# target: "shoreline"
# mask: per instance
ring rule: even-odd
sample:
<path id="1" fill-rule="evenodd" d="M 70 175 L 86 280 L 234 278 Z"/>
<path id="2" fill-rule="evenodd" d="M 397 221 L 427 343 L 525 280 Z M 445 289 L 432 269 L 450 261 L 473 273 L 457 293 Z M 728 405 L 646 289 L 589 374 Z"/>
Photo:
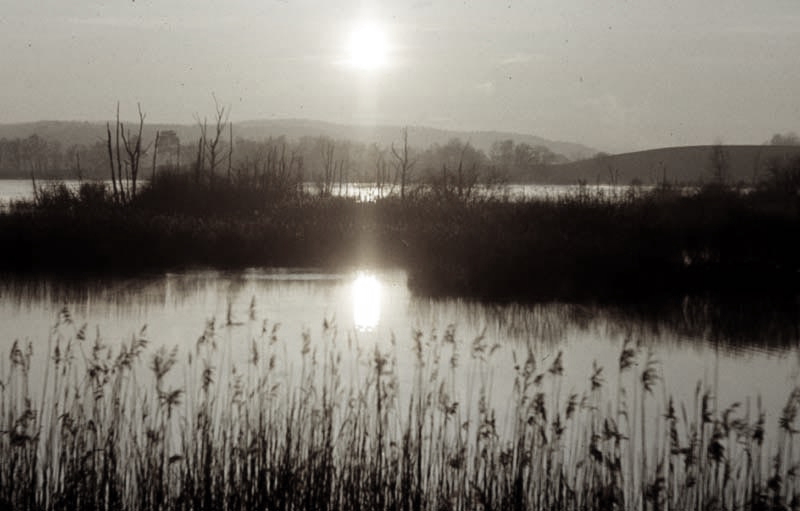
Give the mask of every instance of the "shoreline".
<path id="1" fill-rule="evenodd" d="M 406 198 L 390 197 L 370 202 L 284 190 L 273 193 L 233 184 L 193 185 L 188 179 L 179 178 L 143 188 L 133 203 L 118 205 L 104 187 L 85 183 L 78 191 L 59 186 L 44 192 L 37 202 L 19 203 L 0 215 L 0 258 L 0 272 L 34 274 L 137 274 L 142 272 L 179 270 L 193 267 L 236 270 L 252 267 L 313 267 L 335 269 L 360 266 L 404 269 L 413 291 L 424 295 L 458 296 L 491 300 L 641 300 L 665 295 L 716 293 L 798 293 L 800 282 L 800 199 L 757 191 L 743 196 L 735 190 L 709 187 L 690 197 L 669 189 L 658 189 L 636 196 L 611 198 L 590 190 L 553 200 L 515 201 L 459 195 L 454 189 L 416 194 Z"/>

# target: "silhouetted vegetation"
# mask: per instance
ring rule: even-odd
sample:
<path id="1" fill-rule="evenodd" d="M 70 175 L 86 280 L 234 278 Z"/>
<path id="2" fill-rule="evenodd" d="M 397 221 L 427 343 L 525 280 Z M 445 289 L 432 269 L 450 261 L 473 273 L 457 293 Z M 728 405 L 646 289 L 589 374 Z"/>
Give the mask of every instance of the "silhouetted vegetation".
<path id="1" fill-rule="evenodd" d="M 800 196 L 800 156 L 786 160 L 773 160 L 768 163 L 767 170 L 767 179 L 763 180 L 758 190 L 764 195 L 770 197 L 779 202 L 787 200 L 796 199 Z"/>
<path id="2" fill-rule="evenodd" d="M 67 308 L 61 310 L 44 355 L 34 355 L 32 346 L 16 342 L 0 367 L 0 506 L 14 510 L 121 509 L 133 510 L 344 509 L 472 510 L 477 509 L 588 510 L 627 509 L 784 509 L 799 499 L 794 473 L 799 460 L 794 445 L 800 390 L 787 388 L 787 402 L 778 420 L 768 417 L 760 401 L 719 402 L 714 386 L 700 381 L 690 402 L 675 401 L 660 378 L 660 365 L 649 352 L 629 337 L 620 347 L 617 367 L 607 368 L 594 364 L 580 389 L 563 386 L 571 363 L 559 353 L 546 362 L 529 347 L 495 346 L 482 337 L 461 340 L 452 325 L 439 335 L 414 332 L 408 347 L 392 342 L 372 348 L 339 337 L 334 324 L 324 321 L 321 340 L 305 334 L 299 342 L 282 339 L 278 324 L 261 321 L 253 305 L 244 324 L 209 320 L 195 344 L 150 349 L 146 328 L 116 348 L 76 323 Z M 508 378 L 498 378 L 493 369 L 499 356 L 512 366 Z M 410 355 L 401 375 L 398 357 L 403 353 Z M 232 356 L 232 346 L 248 351 L 246 357 Z M 496 399 L 500 383 L 509 387 L 503 399 Z"/>
<path id="3" fill-rule="evenodd" d="M 76 178 L 108 179 L 107 144 L 107 123 L 69 122 L 41 122 L 21 125 L 0 124 L 0 178 L 28 178 L 33 170 L 39 178 Z M 281 138 L 306 160 L 309 168 L 315 167 L 322 155 L 316 146 L 320 139 L 336 143 L 336 160 L 345 162 L 344 170 L 351 181 L 371 181 L 374 177 L 375 152 L 386 152 L 386 163 L 393 162 L 392 145 L 400 152 L 403 146 L 402 127 L 376 126 L 366 132 L 360 127 L 299 120 L 277 120 L 228 123 L 228 131 L 221 134 L 217 154 L 227 156 L 227 149 L 233 141 L 233 167 L 243 161 L 251 150 L 266 141 Z M 437 148 L 447 146 L 453 139 L 467 139 L 487 164 L 507 170 L 511 179 L 531 180 L 546 177 L 541 164 L 558 163 L 592 154 L 593 150 L 579 145 L 549 141 L 532 136 L 493 132 L 449 132 L 417 126 L 408 127 L 408 147 L 414 150 L 411 158 L 420 157 L 415 173 L 420 174 L 428 167 L 438 171 L 440 166 L 436 159 Z M 147 152 L 147 166 L 156 153 L 158 164 L 187 168 L 194 163 L 198 139 L 206 125 L 207 142 L 213 139 L 217 111 L 213 111 L 208 124 L 203 116 L 197 115 L 195 125 L 159 124 L 148 123 L 143 126 L 142 138 L 152 145 Z M 123 109 L 122 118 L 137 119 L 137 111 Z M 224 111 L 226 121 L 229 108 L 215 102 L 214 107 Z M 226 170 L 227 162 L 220 160 L 222 171 Z M 511 150 L 513 157 L 508 159 L 505 150 Z M 116 123 L 112 121 L 110 126 L 114 132 Z M 158 148 L 154 142 L 159 133 Z M 134 128 L 136 121 L 127 124 Z"/>
<path id="4" fill-rule="evenodd" d="M 289 156 L 274 152 L 268 163 L 235 169 L 230 178 L 161 172 L 128 203 L 120 205 L 102 185 L 85 183 L 75 192 L 65 186 L 39 187 L 34 202 L 16 204 L 0 216 L 0 245 L 10 248 L 0 254 L 0 266 L 9 271 L 132 271 L 193 266 L 241 267 L 248 266 L 304 266 L 351 267 L 359 264 L 402 266 L 409 272 L 412 288 L 423 293 L 521 299 L 628 299 L 665 293 L 797 290 L 800 261 L 800 209 L 791 166 L 778 168 L 760 191 L 746 194 L 719 186 L 688 195 L 662 186 L 651 192 L 603 192 L 587 187 L 560 199 L 517 202 L 469 192 L 471 188 L 448 181 L 424 187 L 408 188 L 405 199 L 392 195 L 369 203 L 305 190 L 300 179 L 302 167 Z"/>

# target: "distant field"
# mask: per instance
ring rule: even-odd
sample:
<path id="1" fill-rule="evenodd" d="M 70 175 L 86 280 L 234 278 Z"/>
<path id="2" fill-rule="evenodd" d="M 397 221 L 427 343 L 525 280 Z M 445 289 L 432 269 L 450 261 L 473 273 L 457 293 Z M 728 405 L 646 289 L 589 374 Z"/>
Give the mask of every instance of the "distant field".
<path id="1" fill-rule="evenodd" d="M 571 184 L 583 179 L 589 183 L 608 183 L 615 179 L 621 184 L 627 184 L 636 178 L 644 184 L 655 184 L 665 179 L 673 183 L 692 183 L 711 180 L 710 158 L 713 145 L 665 148 L 600 157 L 553 166 L 550 170 L 550 181 L 556 183 Z M 762 177 L 770 161 L 776 158 L 782 159 L 800 156 L 800 146 L 738 145 L 724 147 L 730 162 L 729 174 L 731 183 L 743 182 L 749 184 Z"/>

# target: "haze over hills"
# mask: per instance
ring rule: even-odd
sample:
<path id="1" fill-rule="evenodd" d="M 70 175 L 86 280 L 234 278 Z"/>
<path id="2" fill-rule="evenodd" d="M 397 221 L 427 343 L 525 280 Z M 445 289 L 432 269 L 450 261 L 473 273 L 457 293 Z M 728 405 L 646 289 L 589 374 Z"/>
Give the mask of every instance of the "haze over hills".
<path id="1" fill-rule="evenodd" d="M 385 147 L 400 140 L 402 127 L 387 125 L 370 126 L 346 125 L 315 121 L 293 119 L 272 121 L 266 120 L 248 121 L 236 124 L 235 128 L 246 138 L 256 139 L 284 134 L 290 138 L 298 138 L 309 133 L 370 143 L 374 142 Z M 544 146 L 555 153 L 563 155 L 572 160 L 587 158 L 597 153 L 597 149 L 573 142 L 555 141 L 532 135 L 497 131 L 455 131 L 419 126 L 408 126 L 409 145 L 420 148 L 424 148 L 436 144 L 444 144 L 456 137 L 464 141 L 468 141 L 475 147 L 482 150 L 488 154 L 495 141 L 511 139 L 516 144 L 525 143 L 532 146 Z"/>
<path id="2" fill-rule="evenodd" d="M 290 139 L 298 139 L 304 136 L 324 136 L 386 146 L 401 139 L 402 126 L 381 125 L 377 126 L 348 125 L 301 119 L 281 119 L 277 120 L 256 120 L 233 123 L 234 137 L 256 140 L 284 135 Z M 409 145 L 423 149 L 435 144 L 444 144 L 454 138 L 459 138 L 488 153 L 494 141 L 511 139 L 517 144 L 524 143 L 534 146 L 545 146 L 553 152 L 562 155 L 571 160 L 576 160 L 590 157 L 599 151 L 578 143 L 550 140 L 533 135 L 495 131 L 478 131 L 474 132 L 445 130 L 420 126 L 408 126 Z M 106 124 L 101 122 L 61 121 L 41 121 L 32 123 L 0 124 L 0 139 L 24 138 L 34 134 L 48 140 L 56 140 L 64 146 L 75 144 L 92 144 L 106 138 Z M 199 127 L 195 124 L 146 124 L 142 135 L 146 140 L 154 137 L 156 130 L 173 130 L 184 143 L 195 141 L 199 135 Z"/>
<path id="3" fill-rule="evenodd" d="M 493 142 L 511 139 L 516 145 L 524 143 L 533 147 L 542 146 L 566 158 L 558 158 L 548 166 L 537 165 L 508 174 L 513 181 L 560 184 L 574 184 L 579 182 L 628 184 L 635 180 L 648 186 L 663 181 L 674 183 L 697 183 L 711 181 L 711 145 L 660 148 L 614 155 L 599 155 L 597 150 L 577 143 L 554 141 L 531 135 L 494 131 L 467 132 L 412 126 L 408 130 L 409 144 L 421 150 L 436 144 L 443 145 L 455 137 L 468 142 L 489 156 Z M 298 119 L 244 121 L 234 124 L 233 137 L 259 141 L 271 137 L 285 136 L 292 141 L 307 136 L 312 137 L 325 136 L 337 140 L 347 140 L 386 147 L 401 140 L 403 127 L 386 125 L 376 126 L 347 125 Z M 73 145 L 92 146 L 101 141 L 103 147 L 106 137 L 106 124 L 101 122 L 59 121 L 42 121 L 32 123 L 0 124 L 0 140 L 24 139 L 34 134 L 45 140 L 58 142 L 63 150 Z M 727 179 L 732 183 L 752 183 L 761 178 L 772 160 L 800 156 L 800 145 L 733 145 L 723 147 L 728 161 Z M 196 124 L 150 124 L 144 126 L 143 137 L 146 141 L 154 139 L 156 130 L 176 132 L 183 144 L 195 145 L 200 131 Z M 105 172 L 105 148 L 101 147 L 94 161 L 97 172 Z M 11 168 L 0 176 L 7 177 L 27 176 L 29 172 Z M 84 153 L 83 164 L 91 166 L 91 156 Z M 125 123 L 133 129 L 134 123 Z"/>

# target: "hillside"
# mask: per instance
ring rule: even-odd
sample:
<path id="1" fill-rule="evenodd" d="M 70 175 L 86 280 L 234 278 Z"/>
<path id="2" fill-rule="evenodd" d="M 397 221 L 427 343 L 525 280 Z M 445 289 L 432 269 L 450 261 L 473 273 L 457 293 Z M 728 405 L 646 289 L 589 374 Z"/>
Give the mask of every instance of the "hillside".
<path id="1" fill-rule="evenodd" d="M 610 183 L 614 175 L 617 183 L 627 184 L 636 179 L 647 185 L 657 184 L 663 180 L 672 183 L 693 183 L 710 181 L 712 175 L 710 161 L 713 145 L 664 148 L 599 157 L 552 166 L 548 170 L 549 180 L 555 183 L 572 184 L 584 180 L 588 183 Z M 729 162 L 729 180 L 734 183 L 741 182 L 749 184 L 760 178 L 771 160 L 800 156 L 800 146 L 742 145 L 724 146 Z"/>
<path id="2" fill-rule="evenodd" d="M 338 124 L 312 120 L 287 119 L 283 120 L 257 120 L 234 123 L 234 137 L 256 140 L 284 135 L 291 139 L 298 139 L 304 136 L 326 136 L 336 139 L 345 139 L 367 143 L 377 143 L 383 146 L 399 141 L 402 127 L 385 125 L 379 126 L 363 126 Z M 451 131 L 419 126 L 409 127 L 409 145 L 420 148 L 426 148 L 434 144 L 443 144 L 453 138 L 459 138 L 488 153 L 494 141 L 512 139 L 516 144 L 526 143 L 532 146 L 541 145 L 570 159 L 586 158 L 596 154 L 598 150 L 576 143 L 549 140 L 532 135 L 494 131 Z M 73 121 L 42 121 L 32 123 L 0 124 L 0 139 L 24 138 L 35 134 L 47 140 L 54 140 L 67 147 L 73 144 L 91 144 L 105 139 L 106 127 L 104 123 Z M 173 130 L 184 143 L 196 140 L 199 135 L 198 125 L 172 124 L 146 124 L 143 133 L 144 139 L 151 139 L 157 130 Z"/>

